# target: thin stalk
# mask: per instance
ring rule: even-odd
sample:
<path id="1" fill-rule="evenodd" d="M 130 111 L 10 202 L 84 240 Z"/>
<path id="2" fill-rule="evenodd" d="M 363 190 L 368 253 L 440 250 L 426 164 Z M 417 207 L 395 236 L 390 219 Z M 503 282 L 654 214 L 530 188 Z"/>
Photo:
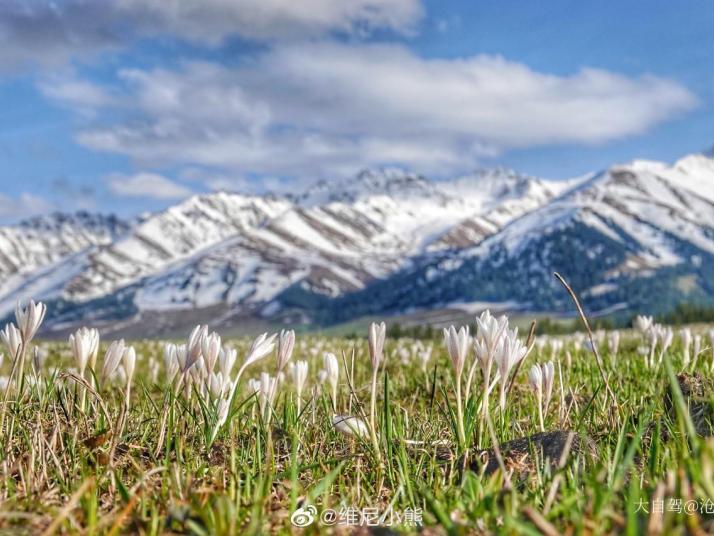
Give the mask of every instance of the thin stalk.
<path id="1" fill-rule="evenodd" d="M 538 413 L 540 426 L 540 431 L 543 432 L 545 431 L 544 425 L 543 406 L 543 398 L 542 387 L 538 385 L 537 394 Z"/>
<path id="2" fill-rule="evenodd" d="M 456 392 L 457 414 L 457 428 L 459 444 L 461 449 L 465 449 L 466 443 L 465 431 L 464 427 L 463 406 L 461 387 L 461 382 L 460 378 L 456 378 Z"/>
<path id="3" fill-rule="evenodd" d="M 378 367 L 375 367 L 373 371 L 371 388 L 370 411 L 370 436 L 375 455 L 380 464 L 382 463 L 381 455 L 381 451 L 379 446 L 379 442 L 376 431 L 376 397 L 377 381 Z"/>

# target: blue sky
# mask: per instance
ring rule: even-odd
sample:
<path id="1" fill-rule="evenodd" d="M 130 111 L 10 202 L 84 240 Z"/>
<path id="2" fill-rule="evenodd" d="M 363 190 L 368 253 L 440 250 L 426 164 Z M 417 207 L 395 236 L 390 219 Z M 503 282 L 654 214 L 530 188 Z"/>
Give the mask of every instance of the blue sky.
<path id="1" fill-rule="evenodd" d="M 223 189 L 250 191 L 295 189 L 320 178 L 347 176 L 363 168 L 394 164 L 441 179 L 481 167 L 503 165 L 549 178 L 567 178 L 640 157 L 668 161 L 714 146 L 714 71 L 710 65 L 714 46 L 714 3 L 706 0 L 590 2 L 552 0 L 545 2 L 500 1 L 324 0 L 288 3 L 276 0 L 109 0 L 105 2 L 12 0 L 0 5 L 0 222 L 10 222 L 51 210 L 93 210 L 130 215 L 167 206 L 192 193 Z"/>

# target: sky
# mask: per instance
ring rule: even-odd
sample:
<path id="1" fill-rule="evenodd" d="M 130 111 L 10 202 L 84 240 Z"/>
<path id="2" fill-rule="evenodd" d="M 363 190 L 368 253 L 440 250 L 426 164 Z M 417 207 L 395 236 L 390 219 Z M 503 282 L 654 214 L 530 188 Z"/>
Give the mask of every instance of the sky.
<path id="1" fill-rule="evenodd" d="M 0 3 L 0 224 L 52 211 L 94 210 L 128 217 L 169 206 L 190 195 L 217 190 L 252 192 L 295 190 L 317 180 L 345 178 L 365 168 L 397 166 L 438 179 L 462 175 L 478 168 L 504 166 L 544 178 L 565 179 L 638 158 L 672 162 L 686 154 L 714 147 L 714 3 L 709 0 L 608 0 L 604 2 L 495 0 L 102 0 L 5 0 Z"/>

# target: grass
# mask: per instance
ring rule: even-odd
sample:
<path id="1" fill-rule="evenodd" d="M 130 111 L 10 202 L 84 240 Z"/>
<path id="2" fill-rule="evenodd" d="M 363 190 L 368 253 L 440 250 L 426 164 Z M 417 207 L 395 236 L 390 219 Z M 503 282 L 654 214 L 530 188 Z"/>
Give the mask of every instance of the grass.
<path id="1" fill-rule="evenodd" d="M 397 532 L 535 534 L 640 534 L 650 529 L 663 534 L 708 533 L 714 526 L 714 466 L 714 442 L 697 435 L 675 375 L 682 370 L 680 345 L 676 342 L 659 368 L 645 368 L 638 335 L 625 334 L 616 360 L 601 346 L 604 368 L 618 405 L 606 395 L 594 356 L 569 340 L 557 359 L 554 396 L 545 419 L 545 430 L 572 430 L 581 439 L 589 438 L 595 446 L 595 458 L 572 449 L 559 464 L 546 463 L 535 450 L 527 460 L 498 459 L 507 470 L 485 474 L 478 461 L 478 452 L 539 432 L 537 402 L 527 383 L 528 368 L 551 358 L 549 349 L 533 351 L 519 371 L 504 414 L 498 410 L 498 397 L 492 395 L 488 421 L 481 420 L 478 405 L 482 392 L 478 378 L 465 407 L 468 459 L 454 447 L 446 457 L 444 441 L 456 446 L 452 368 L 441 341 L 434 341 L 434 353 L 425 373 L 417 362 L 415 340 L 388 340 L 378 383 L 377 421 L 380 456 L 376 456 L 370 439 L 340 434 L 332 426 L 333 410 L 328 388 L 317 381 L 323 350 L 337 353 L 341 367 L 337 412 L 346 415 L 368 415 L 372 374 L 366 341 L 299 336 L 293 359 L 308 359 L 310 367 L 300 415 L 289 379 L 281 385 L 267 426 L 246 383 L 262 369 L 274 370 L 274 356 L 250 368 L 240 383 L 226 424 L 212 442 L 212 412 L 196 391 L 186 400 L 182 389 L 170 408 L 165 445 L 155 453 L 162 413 L 173 389 L 162 381 L 161 342 L 136 341 L 137 371 L 127 412 L 122 385 L 114 382 L 83 396 L 84 386 L 62 372 L 73 365 L 67 344 L 38 343 L 49 355 L 37 382 L 26 366 L 23 396 L 10 395 L 0 440 L 0 531 L 24 530 L 30 533 L 250 534 L 291 533 L 291 515 L 300 507 L 318 519 L 305 530 L 310 534 L 329 531 L 319 518 L 328 508 L 347 515 L 393 512 L 384 522 Z M 709 379 L 710 350 L 698 360 L 698 371 Z M 684 513 L 688 501 L 696 501 L 703 513 Z M 241 361 L 250 342 L 234 340 Z"/>

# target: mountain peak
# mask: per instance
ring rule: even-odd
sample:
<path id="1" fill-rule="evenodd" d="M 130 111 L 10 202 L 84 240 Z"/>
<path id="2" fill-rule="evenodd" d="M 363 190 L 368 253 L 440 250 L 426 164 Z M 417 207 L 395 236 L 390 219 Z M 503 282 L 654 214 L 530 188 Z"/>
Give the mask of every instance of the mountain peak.
<path id="1" fill-rule="evenodd" d="M 439 195 L 431 181 L 422 176 L 397 167 L 387 167 L 375 169 L 364 169 L 349 179 L 321 180 L 315 183 L 296 199 L 303 205 L 314 205 L 335 202 L 352 203 L 360 199 L 384 195 L 391 197 L 420 197 L 432 195 Z"/>

